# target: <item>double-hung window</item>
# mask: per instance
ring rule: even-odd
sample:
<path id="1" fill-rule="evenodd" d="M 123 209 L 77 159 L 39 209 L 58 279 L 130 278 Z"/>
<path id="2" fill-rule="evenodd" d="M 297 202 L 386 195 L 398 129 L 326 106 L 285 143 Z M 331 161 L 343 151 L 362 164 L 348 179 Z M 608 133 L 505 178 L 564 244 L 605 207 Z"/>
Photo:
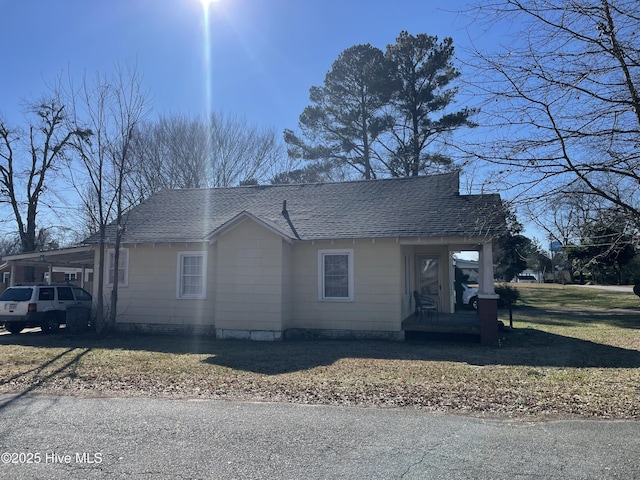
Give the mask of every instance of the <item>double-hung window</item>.
<path id="1" fill-rule="evenodd" d="M 206 252 L 178 252 L 178 265 L 177 294 L 178 298 L 206 298 Z"/>
<path id="2" fill-rule="evenodd" d="M 353 249 L 324 249 L 318 251 L 319 291 L 319 299 L 327 301 L 353 301 L 354 278 L 353 259 Z"/>
<path id="3" fill-rule="evenodd" d="M 115 250 L 108 250 L 107 259 L 107 284 L 111 286 L 116 278 L 119 286 L 128 286 L 128 249 L 122 247 L 119 251 L 118 266 L 115 265 Z"/>

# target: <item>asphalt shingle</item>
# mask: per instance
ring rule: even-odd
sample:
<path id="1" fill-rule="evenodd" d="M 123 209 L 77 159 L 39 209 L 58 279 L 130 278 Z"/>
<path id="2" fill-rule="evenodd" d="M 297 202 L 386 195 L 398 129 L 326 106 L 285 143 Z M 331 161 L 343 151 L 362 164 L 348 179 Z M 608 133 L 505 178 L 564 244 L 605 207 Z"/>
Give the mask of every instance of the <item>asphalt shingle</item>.
<path id="1" fill-rule="evenodd" d="M 431 176 L 333 183 L 231 187 L 227 188 L 167 190 L 154 195 L 128 213 L 123 241 L 129 243 L 199 242 L 245 211 L 294 239 L 309 240 L 336 239 L 459 236 L 493 236 L 504 232 L 504 216 L 499 194 L 459 195 L 458 173 Z M 86 240 L 89 244 L 98 241 L 95 235 Z M 108 237 L 113 237 L 113 225 L 107 232 Z M 282 215 L 285 201 L 288 216 Z"/>

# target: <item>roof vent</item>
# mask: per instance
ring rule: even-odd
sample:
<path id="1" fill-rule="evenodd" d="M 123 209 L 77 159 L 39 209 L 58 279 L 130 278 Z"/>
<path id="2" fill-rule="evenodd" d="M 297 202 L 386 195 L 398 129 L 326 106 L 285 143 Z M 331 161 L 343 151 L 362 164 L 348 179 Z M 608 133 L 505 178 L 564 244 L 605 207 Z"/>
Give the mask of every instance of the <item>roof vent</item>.
<path id="1" fill-rule="evenodd" d="M 283 202 L 282 211 L 282 215 L 286 217 L 288 215 L 287 206 L 287 202 L 285 199 Z"/>

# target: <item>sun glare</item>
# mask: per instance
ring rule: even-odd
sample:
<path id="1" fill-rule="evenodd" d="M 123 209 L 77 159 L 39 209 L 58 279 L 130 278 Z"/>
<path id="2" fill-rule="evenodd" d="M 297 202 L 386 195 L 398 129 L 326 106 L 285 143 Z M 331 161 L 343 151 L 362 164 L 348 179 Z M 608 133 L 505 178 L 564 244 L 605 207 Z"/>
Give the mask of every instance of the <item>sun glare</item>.
<path id="1" fill-rule="evenodd" d="M 212 110 L 212 82 L 213 84 L 212 69 L 210 23 L 210 15 L 211 5 L 218 2 L 218 0 L 200 0 L 203 11 L 203 35 L 202 39 L 203 43 L 203 63 L 202 65 L 204 97 L 204 115 L 207 122 L 211 122 Z M 203 213 L 203 220 L 209 217 L 208 206 L 208 202 L 205 202 L 205 207 Z M 202 319 L 204 314 L 203 309 L 203 303 L 199 307 L 197 315 L 199 319 Z M 210 143 L 210 135 L 208 140 Z"/>

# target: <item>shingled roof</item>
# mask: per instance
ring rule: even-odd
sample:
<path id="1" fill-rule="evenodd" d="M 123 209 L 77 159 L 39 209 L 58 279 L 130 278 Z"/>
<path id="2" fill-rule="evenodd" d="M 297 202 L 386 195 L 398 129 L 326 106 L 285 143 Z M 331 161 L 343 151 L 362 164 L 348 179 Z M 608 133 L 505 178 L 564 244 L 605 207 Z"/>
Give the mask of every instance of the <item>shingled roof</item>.
<path id="1" fill-rule="evenodd" d="M 457 173 L 430 176 L 332 183 L 230 187 L 226 188 L 165 190 L 154 195 L 141 204 L 131 209 L 126 220 L 124 243 L 154 243 L 199 242 L 208 239 L 237 219 L 246 216 L 256 219 L 285 237 L 295 240 L 351 239 L 358 238 L 446 237 L 455 236 L 461 237 L 494 236 L 504 232 L 504 215 L 499 195 L 459 195 L 459 178 Z M 96 243 L 99 238 L 95 235 L 87 239 L 87 243 Z M 112 226 L 107 231 L 107 237 L 112 239 L 114 231 Z"/>

